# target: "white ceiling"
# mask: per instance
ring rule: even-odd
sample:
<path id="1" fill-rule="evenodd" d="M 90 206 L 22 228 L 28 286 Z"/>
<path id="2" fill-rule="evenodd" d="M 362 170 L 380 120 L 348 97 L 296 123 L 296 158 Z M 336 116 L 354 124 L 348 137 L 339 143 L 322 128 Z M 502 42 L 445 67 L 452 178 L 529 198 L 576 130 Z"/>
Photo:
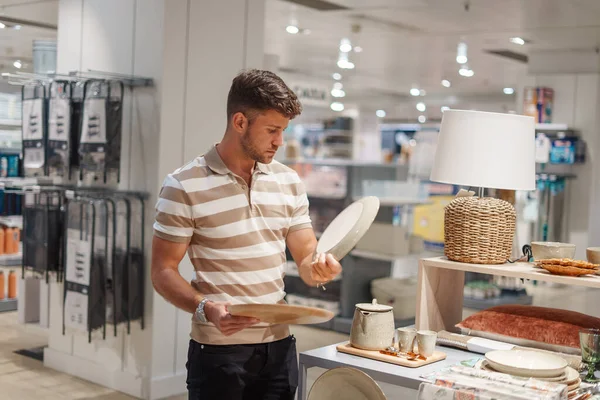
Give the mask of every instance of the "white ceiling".
<path id="1" fill-rule="evenodd" d="M 514 108 L 514 97 L 502 94 L 503 87 L 515 87 L 519 79 L 527 73 L 527 64 L 486 53 L 485 50 L 507 50 L 525 54 L 538 51 L 578 50 L 592 52 L 600 45 L 600 0 L 469 0 L 469 10 L 465 10 L 465 0 L 327 0 L 351 8 L 343 11 L 320 11 L 283 0 L 267 0 L 265 43 L 267 53 L 279 55 L 280 70 L 324 82 L 333 82 L 331 75 L 335 72 L 341 72 L 347 96 L 343 101 L 384 107 L 391 102 L 421 101 L 443 104 L 451 101 L 492 102 L 503 108 Z M 351 53 L 351 59 L 357 67 L 351 71 L 339 70 L 336 66 L 339 42 L 342 37 L 349 37 L 353 44 L 363 48 L 362 53 Z M 456 56 L 457 43 L 462 40 L 468 44 L 469 67 L 476 73 L 472 78 L 459 77 Z M 300 28 L 310 30 L 310 34 L 289 35 L 284 29 L 295 17 Z M 409 91 L 414 85 L 427 91 L 425 98 L 411 99 Z M 522 46 L 510 43 L 509 37 L 522 37 L 532 42 Z M 441 84 L 442 78 L 452 81 L 452 88 L 444 88 Z M 351 33 L 352 24 L 360 24 L 360 33 Z"/>

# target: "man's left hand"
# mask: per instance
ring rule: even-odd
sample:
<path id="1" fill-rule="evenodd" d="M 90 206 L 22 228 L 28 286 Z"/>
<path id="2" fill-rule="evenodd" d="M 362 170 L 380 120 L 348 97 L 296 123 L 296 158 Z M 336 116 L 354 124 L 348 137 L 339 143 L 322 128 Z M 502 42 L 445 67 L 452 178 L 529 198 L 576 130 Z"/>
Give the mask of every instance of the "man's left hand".
<path id="1" fill-rule="evenodd" d="M 332 280 L 340 274 L 342 270 L 341 264 L 330 254 L 325 254 L 323 253 L 318 255 L 313 263 L 311 263 L 311 277 L 315 282 L 320 283 L 326 283 Z"/>

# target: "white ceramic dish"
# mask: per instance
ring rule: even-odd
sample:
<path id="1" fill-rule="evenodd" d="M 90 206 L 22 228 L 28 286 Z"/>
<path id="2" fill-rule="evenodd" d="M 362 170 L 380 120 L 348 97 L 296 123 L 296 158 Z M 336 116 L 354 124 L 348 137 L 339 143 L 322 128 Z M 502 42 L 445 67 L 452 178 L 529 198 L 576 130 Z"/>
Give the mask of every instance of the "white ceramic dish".
<path id="1" fill-rule="evenodd" d="M 574 244 L 567 243 L 553 242 L 531 242 L 532 253 L 534 260 L 539 260 L 557 258 L 568 258 L 572 259 L 575 257 L 576 247 Z"/>
<path id="2" fill-rule="evenodd" d="M 568 365 L 567 361 L 560 357 L 551 354 L 533 351 L 521 350 L 497 350 L 486 353 L 485 357 L 491 367 L 499 372 L 522 376 L 548 378 L 557 377 L 564 374 L 565 370 Z"/>
<path id="3" fill-rule="evenodd" d="M 353 400 L 386 400 L 386 396 L 376 382 L 369 376 L 363 372 L 353 368 L 341 367 L 328 370 L 319 377 L 313 385 L 308 396 L 308 400 L 330 400 L 334 399 Z"/>
<path id="4" fill-rule="evenodd" d="M 566 372 L 565 372 L 560 375 L 555 377 L 547 377 L 549 378 L 541 377 L 535 377 L 535 379 L 549 382 L 562 383 L 567 384 L 567 380 L 568 376 Z M 493 368 L 487 360 L 483 360 L 479 366 L 480 369 L 485 370 L 491 372 L 504 373 L 506 372 L 501 372 Z M 514 374 L 510 374 L 514 376 L 525 377 L 530 377 L 526 374 L 523 376 Z"/>
<path id="5" fill-rule="evenodd" d="M 330 253 L 335 259 L 339 261 L 351 251 L 368 230 L 373 222 L 379 210 L 380 203 L 378 198 L 373 196 L 369 196 L 352 203 L 347 207 L 330 223 L 321 236 L 317 244 L 316 253 Z"/>

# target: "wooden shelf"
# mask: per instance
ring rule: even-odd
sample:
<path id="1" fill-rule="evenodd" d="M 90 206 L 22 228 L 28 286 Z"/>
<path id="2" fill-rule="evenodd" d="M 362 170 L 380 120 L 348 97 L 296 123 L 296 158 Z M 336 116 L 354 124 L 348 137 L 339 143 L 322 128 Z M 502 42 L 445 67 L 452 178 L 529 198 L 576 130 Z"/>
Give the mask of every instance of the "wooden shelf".
<path id="1" fill-rule="evenodd" d="M 595 288 L 600 288 L 600 276 L 596 275 L 573 277 L 553 275 L 528 263 L 521 263 L 494 265 L 471 264 L 449 261 L 446 257 L 422 258 L 419 263 L 417 294 L 417 301 L 416 324 L 417 329 L 440 331 L 440 330 L 457 331 L 456 325 L 461 321 L 464 301 L 464 291 L 465 272 L 470 272 L 557 283 L 567 285 Z"/>
<path id="2" fill-rule="evenodd" d="M 542 269 L 536 267 L 531 263 L 509 263 L 497 265 L 487 265 L 462 263 L 450 261 L 445 257 L 435 257 L 420 260 L 425 267 L 434 267 L 452 270 L 510 277 L 541 281 L 552 282 L 562 284 L 596 288 L 600 288 L 600 275 L 589 275 L 578 277 L 574 277 L 553 275 Z"/>

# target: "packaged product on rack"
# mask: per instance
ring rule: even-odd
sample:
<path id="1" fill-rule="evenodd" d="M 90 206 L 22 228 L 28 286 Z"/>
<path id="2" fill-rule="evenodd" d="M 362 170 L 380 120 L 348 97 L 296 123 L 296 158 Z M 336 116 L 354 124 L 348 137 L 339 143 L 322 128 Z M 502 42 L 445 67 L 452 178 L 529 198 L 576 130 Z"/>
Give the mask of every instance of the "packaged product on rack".
<path id="1" fill-rule="evenodd" d="M 23 162 L 24 174 L 28 177 L 45 176 L 47 172 L 46 150 L 47 142 L 47 87 L 40 83 L 36 83 L 22 86 L 22 129 L 23 151 Z"/>
<path id="2" fill-rule="evenodd" d="M 56 177 L 70 177 L 71 173 L 71 168 L 78 165 L 78 160 L 73 158 L 73 149 L 77 150 L 79 138 L 83 88 L 83 84 L 78 82 L 60 81 L 53 81 L 50 85 L 49 89 L 48 134 L 48 156 L 49 176 Z"/>
<path id="3" fill-rule="evenodd" d="M 80 178 L 87 174 L 91 174 L 94 180 L 102 179 L 106 183 L 109 173 L 115 173 L 118 182 L 120 174 L 123 89 L 123 83 L 118 81 L 90 80 L 85 83 L 84 92 L 83 113 L 81 125 L 81 133 L 79 149 L 80 159 Z"/>

